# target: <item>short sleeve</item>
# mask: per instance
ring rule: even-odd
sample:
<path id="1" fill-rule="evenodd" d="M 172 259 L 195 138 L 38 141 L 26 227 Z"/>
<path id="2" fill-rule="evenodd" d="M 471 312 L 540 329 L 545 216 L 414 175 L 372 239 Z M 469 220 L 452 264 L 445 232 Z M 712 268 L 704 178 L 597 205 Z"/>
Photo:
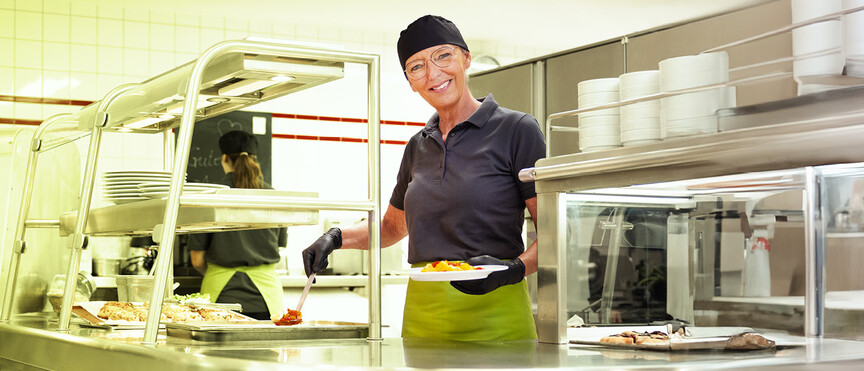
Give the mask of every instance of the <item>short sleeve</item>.
<path id="1" fill-rule="evenodd" d="M 413 149 L 416 145 L 415 138 L 413 137 L 409 141 L 405 148 L 399 170 L 397 174 L 397 182 L 391 195 L 390 202 L 391 205 L 396 208 L 404 211 L 405 207 L 404 200 L 408 185 L 412 178 L 412 157 Z"/>
<path id="2" fill-rule="evenodd" d="M 524 114 L 515 127 L 512 152 L 512 160 L 513 166 L 511 171 L 523 200 L 527 200 L 536 196 L 534 182 L 522 182 L 519 178 L 519 172 L 523 169 L 535 166 L 536 161 L 545 157 L 546 153 L 546 145 L 539 124 L 535 118 L 528 114 Z"/>

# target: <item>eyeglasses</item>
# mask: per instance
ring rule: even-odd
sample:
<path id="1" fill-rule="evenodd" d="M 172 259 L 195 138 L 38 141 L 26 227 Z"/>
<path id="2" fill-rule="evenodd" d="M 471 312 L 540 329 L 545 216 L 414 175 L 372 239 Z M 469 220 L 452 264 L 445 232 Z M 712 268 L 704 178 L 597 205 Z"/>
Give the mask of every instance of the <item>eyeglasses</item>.
<path id="1" fill-rule="evenodd" d="M 441 68 L 445 68 L 452 64 L 454 57 L 454 52 L 455 47 L 443 46 L 432 53 L 429 59 L 432 63 Z M 420 58 L 422 59 L 413 60 L 407 63 L 405 72 L 408 77 L 415 80 L 422 78 L 426 75 L 428 69 L 425 58 Z"/>

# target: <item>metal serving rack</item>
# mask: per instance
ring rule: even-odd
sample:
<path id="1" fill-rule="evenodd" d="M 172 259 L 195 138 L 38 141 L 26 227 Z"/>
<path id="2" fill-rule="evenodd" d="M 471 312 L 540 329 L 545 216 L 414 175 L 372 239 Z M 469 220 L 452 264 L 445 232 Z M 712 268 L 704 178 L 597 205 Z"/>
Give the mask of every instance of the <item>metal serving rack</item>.
<path id="1" fill-rule="evenodd" d="M 547 145 L 547 158 L 539 160 L 535 167 L 520 171 L 520 180 L 534 182 L 538 196 L 538 233 L 543 236 L 538 251 L 538 335 L 541 342 L 566 343 L 567 314 L 565 285 L 567 281 L 566 256 L 567 239 L 564 235 L 566 193 L 577 192 L 586 196 L 616 187 L 635 189 L 634 185 L 685 181 L 690 180 L 714 182 L 709 178 L 727 176 L 767 176 L 779 170 L 795 172 L 796 183 L 783 185 L 804 191 L 803 214 L 805 237 L 805 263 L 806 275 L 804 332 L 807 337 L 823 337 L 825 322 L 825 243 L 828 212 L 821 203 L 826 195 L 824 185 L 825 178 L 864 171 L 864 113 L 859 109 L 864 92 L 864 78 L 854 76 L 818 76 L 816 82 L 846 85 L 850 87 L 746 107 L 725 109 L 718 112 L 720 132 L 687 137 L 667 138 L 657 143 L 551 157 Z M 712 89 L 792 76 L 792 72 L 777 72 L 722 83 L 660 93 L 638 98 L 551 114 L 546 117 L 546 138 L 554 131 L 579 131 L 578 127 L 554 126 L 552 121 L 593 111 Z M 857 7 L 798 23 L 704 51 L 717 51 L 763 39 L 811 24 L 839 19 L 849 13 L 864 11 L 864 7 Z M 804 55 L 779 59 L 736 68 L 739 70 L 840 52 L 842 48 L 832 48 Z M 633 197 L 620 193 L 608 197 L 618 197 L 620 205 L 631 205 Z M 736 188 L 740 192 L 749 190 Z"/>
<path id="2" fill-rule="evenodd" d="M 380 55 L 297 45 L 275 40 L 264 41 L 247 39 L 221 42 L 209 48 L 195 61 L 138 84 L 123 85 L 112 90 L 101 100 L 72 115 L 57 115 L 43 122 L 35 133 L 30 150 L 12 249 L 10 267 L 5 276 L 6 287 L 0 310 L 0 321 L 8 322 L 12 313 L 14 294 L 21 256 L 28 248 L 24 236 L 27 228 L 59 228 L 62 235 L 68 235 L 67 246 L 71 251 L 58 330 L 69 331 L 77 274 L 79 270 L 82 250 L 88 246 L 88 236 L 152 235 L 160 250 L 154 270 L 154 288 L 141 344 L 156 344 L 162 303 L 167 292 L 175 234 L 180 233 L 197 233 L 254 228 L 264 228 L 317 223 L 318 210 L 368 211 L 370 240 L 369 305 L 369 340 L 381 340 L 380 197 Z M 341 78 L 344 74 L 344 63 L 366 64 L 367 68 L 368 102 L 368 194 L 365 200 L 321 200 L 302 193 L 267 190 L 248 192 L 229 190 L 211 195 L 182 194 L 194 125 L 197 121 Z M 163 133 L 164 167 L 172 172 L 168 198 L 92 209 L 91 204 L 102 132 L 107 130 L 115 132 Z M 60 216 L 59 220 L 28 220 L 38 154 L 90 134 L 78 209 Z M 179 131 L 175 149 L 173 132 L 174 127 Z"/>

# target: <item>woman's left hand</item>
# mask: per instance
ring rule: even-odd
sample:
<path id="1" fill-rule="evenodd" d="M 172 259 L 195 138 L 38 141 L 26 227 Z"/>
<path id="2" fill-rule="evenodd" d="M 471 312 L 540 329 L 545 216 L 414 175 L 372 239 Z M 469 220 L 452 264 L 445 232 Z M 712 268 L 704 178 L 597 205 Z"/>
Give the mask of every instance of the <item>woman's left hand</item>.
<path id="1" fill-rule="evenodd" d="M 525 274 L 525 265 L 518 257 L 509 261 L 504 261 L 488 255 L 483 255 L 468 259 L 465 262 L 473 266 L 484 265 L 502 265 L 507 266 L 506 270 L 493 272 L 483 279 L 460 281 L 450 281 L 451 286 L 464 293 L 474 295 L 482 295 L 490 292 L 502 286 L 521 282 L 524 278 Z"/>

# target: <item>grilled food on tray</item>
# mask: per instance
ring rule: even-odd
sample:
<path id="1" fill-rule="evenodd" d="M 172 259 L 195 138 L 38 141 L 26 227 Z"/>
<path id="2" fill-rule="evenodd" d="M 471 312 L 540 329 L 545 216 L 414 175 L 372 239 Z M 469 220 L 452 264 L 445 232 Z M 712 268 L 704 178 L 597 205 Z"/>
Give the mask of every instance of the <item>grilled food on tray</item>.
<path id="1" fill-rule="evenodd" d="M 163 304 L 160 321 L 169 320 L 177 322 L 190 321 L 241 321 L 250 319 L 225 309 L 197 307 L 192 305 L 165 303 L 167 304 Z M 127 302 L 123 302 L 109 301 L 104 304 L 97 314 L 99 318 L 110 320 L 141 321 L 145 321 L 148 313 L 148 302 L 143 305 L 137 305 Z"/>
<path id="2" fill-rule="evenodd" d="M 661 344 L 669 342 L 669 337 L 666 333 L 659 331 L 655 331 L 650 333 L 646 332 L 625 331 L 621 333 L 608 336 L 600 339 L 600 342 L 614 344 Z"/>
<path id="3" fill-rule="evenodd" d="M 275 315 L 271 318 L 276 326 L 288 326 L 300 324 L 302 321 L 302 313 L 296 310 L 286 309 L 288 311 L 282 316 Z"/>
<path id="4" fill-rule="evenodd" d="M 480 268 L 474 267 L 467 263 L 454 262 L 443 260 L 427 264 L 420 272 L 434 272 L 457 271 L 466 271 L 478 269 L 482 269 Z"/>

